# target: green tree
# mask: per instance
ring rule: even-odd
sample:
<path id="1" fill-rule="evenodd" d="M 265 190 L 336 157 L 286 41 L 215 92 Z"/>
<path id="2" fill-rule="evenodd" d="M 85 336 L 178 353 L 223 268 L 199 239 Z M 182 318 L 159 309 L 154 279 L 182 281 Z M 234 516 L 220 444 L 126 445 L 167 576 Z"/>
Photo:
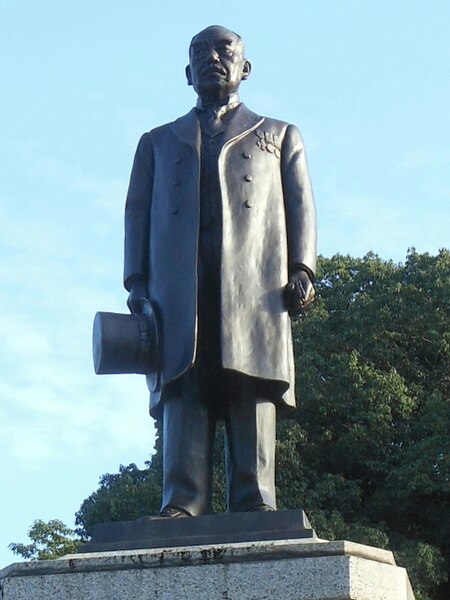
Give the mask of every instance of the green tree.
<path id="1" fill-rule="evenodd" d="M 294 423 L 285 422 L 281 426 L 278 458 L 281 507 L 304 506 L 320 534 L 331 539 L 341 537 L 393 549 L 399 562 L 408 568 L 418 599 L 449 598 L 450 590 L 445 582 L 449 568 L 450 460 L 450 253 L 443 249 L 436 257 L 411 250 L 403 266 L 383 261 L 371 253 L 362 259 L 338 256 L 321 260 L 318 284 L 319 300 L 306 316 L 298 318 L 293 329 L 297 354 L 297 389 L 299 406 Z"/>
<path id="2" fill-rule="evenodd" d="M 153 462 L 147 462 L 147 469 L 139 469 L 134 463 L 127 466 L 120 465 L 118 474 L 106 474 L 101 477 L 99 483 L 99 488 L 83 501 L 82 505 L 76 516 L 76 523 L 79 527 L 77 530 L 81 536 L 92 535 L 92 529 L 97 523 L 130 520 L 134 520 L 149 514 L 157 514 L 159 509 L 161 492 L 161 481 L 162 473 Z"/>
<path id="3" fill-rule="evenodd" d="M 51 520 L 47 522 L 40 520 L 35 520 L 29 530 L 28 535 L 31 540 L 30 544 L 13 543 L 9 544 L 9 548 L 16 554 L 27 560 L 44 560 L 55 559 L 68 554 L 75 553 L 81 541 L 76 532 L 68 527 L 61 520 Z"/>

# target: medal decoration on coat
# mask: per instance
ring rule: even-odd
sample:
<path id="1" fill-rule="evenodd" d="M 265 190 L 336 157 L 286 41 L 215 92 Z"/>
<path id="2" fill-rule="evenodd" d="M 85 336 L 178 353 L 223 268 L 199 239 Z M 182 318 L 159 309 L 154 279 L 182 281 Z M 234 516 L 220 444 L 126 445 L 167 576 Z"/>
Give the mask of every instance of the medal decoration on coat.
<path id="1" fill-rule="evenodd" d="M 255 133 L 258 138 L 256 144 L 262 151 L 266 151 L 271 154 L 274 154 L 275 157 L 279 159 L 280 155 L 281 148 L 278 136 L 277 136 L 270 132 L 257 129 Z"/>

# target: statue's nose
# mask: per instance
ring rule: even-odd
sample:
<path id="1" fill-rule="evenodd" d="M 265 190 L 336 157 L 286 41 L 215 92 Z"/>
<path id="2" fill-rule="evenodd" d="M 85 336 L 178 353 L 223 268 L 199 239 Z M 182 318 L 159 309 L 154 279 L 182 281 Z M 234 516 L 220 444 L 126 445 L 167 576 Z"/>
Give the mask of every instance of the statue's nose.
<path id="1" fill-rule="evenodd" d="M 211 49 L 210 53 L 209 51 L 208 62 L 212 64 L 219 62 L 219 56 L 218 52 L 214 49 Z"/>

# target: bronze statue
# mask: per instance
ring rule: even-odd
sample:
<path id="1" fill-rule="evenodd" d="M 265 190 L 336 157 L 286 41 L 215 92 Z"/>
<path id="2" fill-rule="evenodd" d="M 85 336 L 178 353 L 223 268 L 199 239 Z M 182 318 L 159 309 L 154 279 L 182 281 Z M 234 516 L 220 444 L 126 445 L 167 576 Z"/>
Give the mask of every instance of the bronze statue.
<path id="1" fill-rule="evenodd" d="M 294 407 L 294 367 L 290 319 L 313 301 L 316 251 L 315 209 L 302 139 L 296 126 L 252 113 L 238 98 L 238 88 L 251 72 L 241 37 L 224 27 L 210 26 L 191 39 L 186 77 L 198 95 L 197 107 L 175 121 L 156 128 L 142 136 L 135 155 L 125 212 L 125 263 L 124 284 L 129 293 L 128 305 L 133 313 L 141 312 L 143 297 L 149 300 L 157 317 L 160 352 L 159 376 L 150 378 L 151 414 L 162 421 L 164 454 L 163 500 L 160 515 L 166 517 L 195 516 L 211 512 L 212 450 L 216 421 L 224 419 L 226 435 L 228 507 L 231 512 L 276 510 L 274 471 L 276 413 Z"/>

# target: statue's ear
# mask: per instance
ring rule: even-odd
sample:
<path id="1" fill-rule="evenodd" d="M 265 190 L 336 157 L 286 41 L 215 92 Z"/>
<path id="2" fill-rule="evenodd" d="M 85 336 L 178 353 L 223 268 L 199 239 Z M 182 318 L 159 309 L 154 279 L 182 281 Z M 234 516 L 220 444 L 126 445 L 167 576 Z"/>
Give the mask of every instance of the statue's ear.
<path id="1" fill-rule="evenodd" d="M 242 80 L 246 80 L 249 76 L 251 72 L 252 66 L 250 62 L 251 61 L 245 60 L 244 62 L 243 69 L 243 73 Z"/>
<path id="2" fill-rule="evenodd" d="M 192 77 L 190 65 L 187 65 L 185 69 L 185 72 L 187 80 L 188 85 L 192 86 Z"/>

